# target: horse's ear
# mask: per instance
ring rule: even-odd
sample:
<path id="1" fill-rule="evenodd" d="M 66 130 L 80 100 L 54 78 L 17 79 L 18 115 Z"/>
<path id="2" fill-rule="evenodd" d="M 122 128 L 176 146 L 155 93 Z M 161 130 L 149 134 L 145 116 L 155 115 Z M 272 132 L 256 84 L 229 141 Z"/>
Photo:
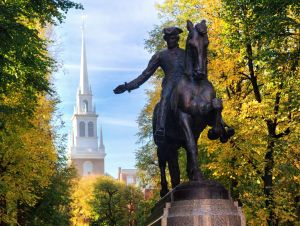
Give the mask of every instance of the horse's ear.
<path id="1" fill-rule="evenodd" d="M 193 23 L 189 20 L 187 20 L 187 29 L 190 33 L 192 31 L 194 27 Z"/>

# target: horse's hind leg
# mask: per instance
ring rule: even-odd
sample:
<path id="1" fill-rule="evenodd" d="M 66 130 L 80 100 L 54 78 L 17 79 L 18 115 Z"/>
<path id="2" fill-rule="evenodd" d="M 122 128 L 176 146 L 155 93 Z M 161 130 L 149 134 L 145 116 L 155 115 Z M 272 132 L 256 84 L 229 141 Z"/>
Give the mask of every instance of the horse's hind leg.
<path id="1" fill-rule="evenodd" d="M 187 152 L 188 148 L 187 146 L 184 146 L 184 148 L 186 151 L 186 156 L 187 160 L 186 169 L 187 175 L 189 179 L 192 178 L 192 174 L 193 174 L 192 170 L 191 161 L 191 155 L 188 151 Z"/>
<path id="2" fill-rule="evenodd" d="M 161 184 L 160 197 L 162 197 L 168 193 L 168 187 L 166 178 L 166 174 L 165 172 L 167 160 L 166 159 L 167 154 L 166 151 L 167 151 L 166 148 L 158 147 L 157 151 L 158 157 L 158 161 L 160 170 L 161 180 Z"/>
<path id="3" fill-rule="evenodd" d="M 168 164 L 171 180 L 172 188 L 176 187 L 180 182 L 180 171 L 178 161 L 178 152 L 179 146 L 173 146 L 173 145 L 169 148 L 168 153 L 169 153 L 168 160 Z"/>

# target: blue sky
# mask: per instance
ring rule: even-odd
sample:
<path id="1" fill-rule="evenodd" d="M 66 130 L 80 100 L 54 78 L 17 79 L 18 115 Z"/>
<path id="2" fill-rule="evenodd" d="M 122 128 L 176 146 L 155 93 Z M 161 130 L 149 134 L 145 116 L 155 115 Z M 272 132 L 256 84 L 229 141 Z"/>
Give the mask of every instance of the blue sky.
<path id="1" fill-rule="evenodd" d="M 105 159 L 105 171 L 116 178 L 118 167 L 135 168 L 135 152 L 138 147 L 136 143 L 138 129 L 136 121 L 139 113 L 146 102 L 145 89 L 150 87 L 149 81 L 138 89 L 131 92 L 118 95 L 113 94 L 113 90 L 117 85 L 133 79 L 140 74 L 147 64 L 151 56 L 144 48 L 144 43 L 148 36 L 148 32 L 159 22 L 154 5 L 157 0 L 133 0 L 127 1 L 121 0 L 82 1 L 85 10 L 71 10 L 67 15 L 65 23 L 53 29 L 55 42 L 53 54 L 63 66 L 54 76 L 54 84 L 62 102 L 59 106 L 59 110 L 63 115 L 63 119 L 66 124 L 65 133 L 71 129 L 71 118 L 75 104 L 77 90 L 79 83 L 79 74 L 81 39 L 81 15 L 86 14 L 85 29 L 89 81 L 92 87 L 93 95 L 93 100 L 99 115 L 98 122 L 98 130 L 102 124 L 105 148 L 107 155 Z"/>

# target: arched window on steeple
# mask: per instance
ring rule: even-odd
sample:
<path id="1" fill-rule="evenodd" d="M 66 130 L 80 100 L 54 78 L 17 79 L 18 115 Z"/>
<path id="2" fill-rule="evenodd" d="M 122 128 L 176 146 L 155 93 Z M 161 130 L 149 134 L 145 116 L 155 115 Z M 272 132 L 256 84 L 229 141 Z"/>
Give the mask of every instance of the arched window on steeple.
<path id="1" fill-rule="evenodd" d="M 84 112 L 88 112 L 88 101 L 87 100 L 83 100 L 83 108 Z"/>
<path id="2" fill-rule="evenodd" d="M 79 124 L 79 135 L 80 137 L 84 137 L 85 135 L 85 122 L 81 121 Z"/>
<path id="3" fill-rule="evenodd" d="M 89 137 L 93 137 L 94 135 L 94 129 L 93 122 L 88 122 L 88 135 Z"/>

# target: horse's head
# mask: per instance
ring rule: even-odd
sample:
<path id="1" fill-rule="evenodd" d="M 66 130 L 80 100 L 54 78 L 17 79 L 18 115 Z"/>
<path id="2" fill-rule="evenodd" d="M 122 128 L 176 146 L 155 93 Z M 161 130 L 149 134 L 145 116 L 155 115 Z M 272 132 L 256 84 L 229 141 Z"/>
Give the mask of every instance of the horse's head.
<path id="1" fill-rule="evenodd" d="M 196 80 L 198 80 L 207 78 L 207 49 L 209 42 L 207 34 L 207 30 L 206 21 L 202 19 L 201 23 L 198 23 L 194 26 L 192 22 L 188 20 L 187 23 L 187 28 L 189 32 L 186 44 L 187 57 L 186 60 L 186 73 L 191 76 Z"/>

